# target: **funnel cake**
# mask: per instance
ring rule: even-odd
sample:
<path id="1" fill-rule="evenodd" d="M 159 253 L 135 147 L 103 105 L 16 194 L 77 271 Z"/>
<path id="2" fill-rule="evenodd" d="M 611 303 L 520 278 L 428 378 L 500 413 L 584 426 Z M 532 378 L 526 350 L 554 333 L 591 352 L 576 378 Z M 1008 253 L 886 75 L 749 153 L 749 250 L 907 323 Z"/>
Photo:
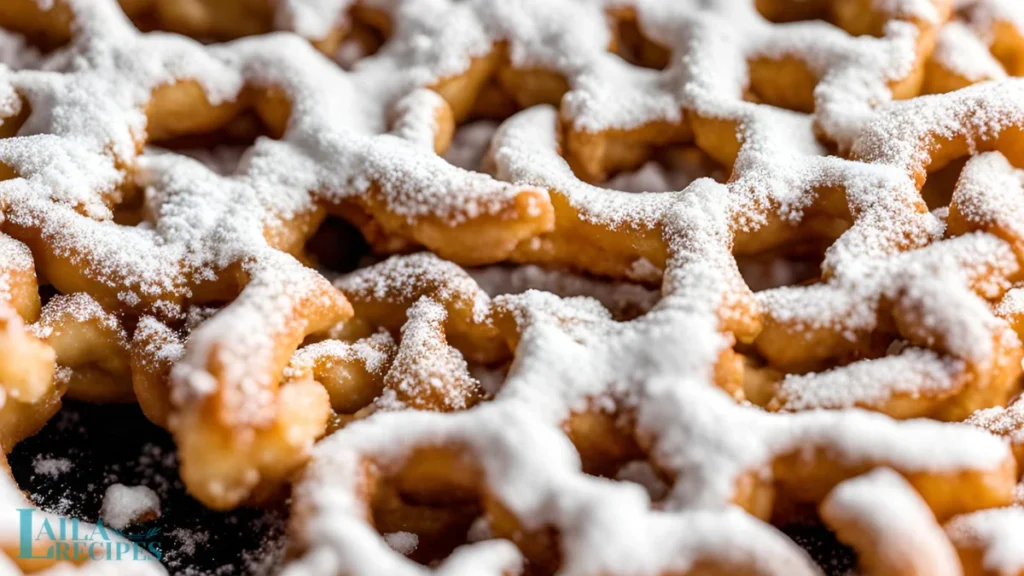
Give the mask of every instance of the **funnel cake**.
<path id="1" fill-rule="evenodd" d="M 1017 399 L 1024 355 L 1024 85 L 1021 74 L 1023 8 L 1012 0 L 715 0 L 691 3 L 656 0 L 278 0 L 10 0 L 1 6 L 0 71 L 0 440 L 6 452 L 45 423 L 66 396 L 97 402 L 137 402 L 149 419 L 173 432 L 187 491 L 213 509 L 273 500 L 292 482 L 292 558 L 284 574 L 818 574 L 806 553 L 773 526 L 810 513 L 856 551 L 865 574 L 1024 574 L 1024 558 L 1013 552 L 1024 407 Z M 339 218 L 357 229 L 374 255 L 369 264 L 343 274 L 327 270 L 311 239 Z M 383 534 L 414 533 L 416 545 L 394 551 Z M 0 531 L 0 545 L 12 556 L 12 537 Z M 243 146 L 210 150 L 225 139 Z"/>

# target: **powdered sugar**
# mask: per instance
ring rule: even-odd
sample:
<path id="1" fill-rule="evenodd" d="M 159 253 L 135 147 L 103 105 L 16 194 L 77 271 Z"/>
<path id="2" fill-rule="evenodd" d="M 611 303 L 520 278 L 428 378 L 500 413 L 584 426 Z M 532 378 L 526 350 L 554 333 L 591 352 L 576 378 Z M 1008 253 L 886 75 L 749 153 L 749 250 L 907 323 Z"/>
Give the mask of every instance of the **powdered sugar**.
<path id="1" fill-rule="evenodd" d="M 1019 545 L 1018 538 L 1021 530 L 1024 530 L 1024 509 L 1015 507 L 980 511 L 954 519 L 946 527 L 946 531 L 950 538 L 956 545 L 975 550 L 981 555 L 981 565 L 984 570 L 1004 574 L 1018 572 L 1024 568 L 1024 553 Z"/>
<path id="2" fill-rule="evenodd" d="M 107 488 L 100 513 L 101 517 L 106 524 L 118 530 L 122 529 L 130 525 L 159 517 L 160 513 L 160 499 L 150 488 L 143 486 L 127 486 L 120 484 L 114 484 Z"/>
<path id="3" fill-rule="evenodd" d="M 442 305 L 422 298 L 409 308 L 407 322 L 402 329 L 402 344 L 385 379 L 386 390 L 377 401 L 378 406 L 386 410 L 397 410 L 408 407 L 431 406 L 441 410 L 462 410 L 467 408 L 479 384 L 469 375 L 467 363 L 459 351 L 445 343 L 443 336 L 443 326 L 446 319 L 446 311 Z"/>
<path id="4" fill-rule="evenodd" d="M 72 467 L 71 461 L 65 458 L 50 458 L 42 456 L 37 456 L 33 463 L 33 470 L 36 474 L 43 475 L 54 478 L 71 471 Z"/>
<path id="5" fill-rule="evenodd" d="M 981 41 L 963 22 L 953 21 L 942 27 L 932 56 L 933 60 L 948 70 L 970 82 L 1006 78 L 1006 72 Z"/>
<path id="6" fill-rule="evenodd" d="M 906 349 L 900 355 L 859 362 L 823 373 L 797 376 L 791 375 L 784 378 L 779 391 L 783 409 L 797 411 L 819 408 L 881 407 L 896 396 L 925 397 L 930 399 L 947 397 L 958 392 L 962 383 L 958 378 L 964 370 L 963 363 L 943 357 L 928 350 Z"/>
<path id="7" fill-rule="evenodd" d="M 991 45 L 995 40 L 996 31 L 994 26 L 999 23 L 1004 23 L 1019 31 L 1024 29 L 1024 7 L 1013 0 L 956 0 L 956 7 L 959 12 L 964 15 L 970 27 L 986 45 Z"/>
<path id="8" fill-rule="evenodd" d="M 393 532 L 384 535 L 384 538 L 388 545 L 397 552 L 404 555 L 408 555 L 414 551 L 418 544 L 418 537 L 416 534 L 407 532 Z"/>

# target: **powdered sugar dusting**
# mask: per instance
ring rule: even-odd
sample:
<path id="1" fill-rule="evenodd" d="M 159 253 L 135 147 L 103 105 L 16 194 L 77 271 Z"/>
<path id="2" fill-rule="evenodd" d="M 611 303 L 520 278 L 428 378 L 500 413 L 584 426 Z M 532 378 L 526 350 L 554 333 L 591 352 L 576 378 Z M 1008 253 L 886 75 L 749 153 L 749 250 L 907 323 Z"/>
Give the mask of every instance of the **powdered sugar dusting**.
<path id="1" fill-rule="evenodd" d="M 844 529 L 855 531 L 850 537 L 853 542 L 869 540 L 876 548 L 870 553 L 882 563 L 893 566 L 913 566 L 913 569 L 931 574 L 954 576 L 962 573 L 956 551 L 946 538 L 931 512 L 909 483 L 891 470 L 880 469 L 841 483 L 822 504 L 821 516 L 844 535 Z"/>
<path id="2" fill-rule="evenodd" d="M 42 456 L 38 456 L 33 462 L 33 471 L 37 474 L 55 478 L 61 475 L 71 471 L 72 467 L 71 461 L 65 458 L 49 458 Z"/>
<path id="3" fill-rule="evenodd" d="M 1001 65 L 992 55 L 985 44 L 962 22 L 954 21 L 942 26 L 932 57 L 934 61 L 949 71 L 972 83 L 981 81 L 1005 78 L 1007 74 Z"/>
<path id="4" fill-rule="evenodd" d="M 1016 539 L 1024 527 L 1024 509 L 1014 507 L 980 511 L 954 519 L 946 527 L 946 531 L 952 541 L 957 545 L 969 549 L 977 550 L 981 555 L 981 565 L 984 570 L 996 573 L 1014 573 L 1024 569 L 1024 555 Z"/>
<path id="5" fill-rule="evenodd" d="M 389 42 L 344 73 L 295 35 L 275 34 L 207 47 L 174 35 L 136 33 L 112 0 L 74 1 L 74 38 L 33 70 L 2 70 L 0 112 L 13 121 L 26 104 L 32 110 L 16 137 L 0 140 L 0 163 L 18 175 L 0 183 L 4 228 L 79 275 L 53 275 L 58 291 L 90 293 L 85 301 L 68 295 L 47 310 L 100 323 L 115 309 L 136 324 L 132 350 L 170 373 L 173 430 L 186 439 L 192 422 L 229 429 L 240 447 L 276 424 L 278 394 L 299 390 L 311 365 L 325 356 L 359 363 L 383 385 L 372 412 L 322 441 L 294 494 L 298 558 L 285 573 L 420 574 L 405 533 L 381 536 L 367 520 L 366 482 L 398 473 L 417 449 L 451 448 L 485 496 L 515 520 L 503 537 L 556 533 L 565 573 L 683 572 L 709 559 L 758 563 L 785 574 L 813 574 L 813 566 L 794 544 L 744 510 L 742 486 L 771 489 L 787 480 L 776 462 L 799 457 L 844 474 L 890 466 L 889 478 L 846 481 L 834 492 L 836 506 L 858 514 L 867 508 L 866 488 L 883 487 L 911 518 L 929 512 L 901 487 L 899 477 L 975 475 L 998 482 L 1012 462 L 1007 443 L 976 427 L 894 419 L 865 411 L 903 394 L 943 398 L 958 392 L 968 375 L 990 373 L 1019 342 L 1007 326 L 1013 298 L 994 314 L 988 302 L 1006 293 L 1020 272 L 1013 209 L 982 194 L 1018 178 L 995 154 L 972 159 L 944 218 L 928 210 L 917 189 L 945 159 L 931 156 L 947 140 L 965 141 L 965 154 L 993 146 L 1023 119 L 1020 81 L 1006 80 L 939 96 L 896 101 L 915 92 L 930 40 L 946 17 L 942 4 L 923 0 L 879 0 L 869 5 L 878 27 L 816 22 L 771 23 L 747 0 L 701 2 L 369 1 L 392 20 Z M 253 98 L 278 139 L 260 138 L 229 168 L 142 146 L 185 129 L 160 114 L 161 89 L 199 89 L 194 104 L 229 114 Z M 446 160 L 435 153 L 453 117 L 473 113 L 447 93 L 469 71 L 483 70 L 482 86 L 509 74 L 542 71 L 563 79 L 567 93 L 517 113 L 493 133 L 465 134 Z M 694 142 L 732 173 L 685 174 L 678 180 L 642 167 L 636 182 L 620 176 L 607 189 L 588 183 L 609 167 L 579 167 L 579 143 L 613 130 L 629 137 L 648 129 L 659 135 L 635 147 Z M 579 415 L 616 416 L 659 475 L 672 480 L 656 512 L 645 487 L 580 474 L 587 457 L 562 429 Z M 430 250 L 396 257 L 329 283 L 295 256 L 326 210 L 349 217 L 388 248 Z M 798 241 L 825 216 L 841 221 L 815 284 L 750 292 L 732 256 Z M 319 41 L 345 27 L 348 0 L 288 0 L 277 3 L 275 24 Z M 634 66 L 606 49 L 614 37 L 605 9 L 628 9 L 647 39 L 671 54 L 664 71 Z M 802 373 L 784 377 L 776 397 L 795 413 L 769 413 L 745 402 L 737 340 L 773 367 Z M 441 574 L 496 574 L 519 569 L 523 552 L 505 540 L 470 543 L 436 567 Z M 431 251 L 473 265 L 505 261 L 573 265 L 575 246 L 596 253 L 581 269 L 661 283 L 661 293 L 531 268 L 468 272 Z M 259 452 L 229 487 L 214 480 L 203 488 L 233 506 L 279 463 Z M 808 84 L 785 94 L 763 71 L 794 61 Z M 998 432 L 1015 426 L 1014 408 L 978 414 L 970 421 Z M 114 223 L 115 212 L 126 200 L 142 201 L 143 221 L 134 227 Z M 878 335 L 907 342 L 901 350 L 879 357 L 858 347 Z M 789 356 L 775 345 L 822 334 L 832 339 Z M 472 364 L 508 373 L 501 384 L 481 385 Z M 283 449 L 299 461 L 322 427 Z M 505 224 L 501 243 L 483 234 Z M 308 338 L 329 338 L 292 354 Z M 142 501 L 113 495 L 111 506 Z"/>
<path id="6" fill-rule="evenodd" d="M 842 368 L 837 368 L 824 373 L 786 377 L 781 384 L 779 396 L 782 400 L 781 407 L 787 410 L 799 411 L 817 408 L 841 408 L 882 406 L 896 396 L 947 397 L 957 392 L 963 383 L 957 379 L 964 369 L 963 363 L 942 357 L 930 351 L 910 348 L 903 351 L 900 355 L 855 363 Z"/>

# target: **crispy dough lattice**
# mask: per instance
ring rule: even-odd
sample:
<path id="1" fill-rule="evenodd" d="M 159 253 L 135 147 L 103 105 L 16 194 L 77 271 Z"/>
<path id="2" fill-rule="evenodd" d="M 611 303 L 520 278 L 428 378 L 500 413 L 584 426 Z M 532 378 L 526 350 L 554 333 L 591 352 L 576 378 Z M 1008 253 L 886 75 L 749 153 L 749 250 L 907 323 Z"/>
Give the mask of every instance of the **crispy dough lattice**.
<path id="1" fill-rule="evenodd" d="M 6 0 L 0 11 L 0 164 L 0 443 L 6 452 L 57 412 L 63 395 L 96 402 L 137 401 L 149 419 L 174 433 L 189 493 L 218 510 L 271 499 L 294 477 L 291 574 L 816 574 L 819 568 L 773 525 L 814 514 L 858 552 L 864 574 L 1024 574 L 1013 539 L 1024 518 L 1015 502 L 1024 447 L 1024 405 L 1018 399 L 1024 323 L 1024 80 L 1024 9 L 1013 0 L 511 0 L 123 0 Z M 309 245 L 328 217 L 352 224 L 380 259 L 330 281 Z M 0 560 L 15 568 L 17 490 L 4 476 Z M 400 553 L 381 534 L 411 531 L 418 545 Z M 225 139 L 252 142 L 248 147 L 181 150 Z M 93 563 L 83 571 L 153 570 Z"/>

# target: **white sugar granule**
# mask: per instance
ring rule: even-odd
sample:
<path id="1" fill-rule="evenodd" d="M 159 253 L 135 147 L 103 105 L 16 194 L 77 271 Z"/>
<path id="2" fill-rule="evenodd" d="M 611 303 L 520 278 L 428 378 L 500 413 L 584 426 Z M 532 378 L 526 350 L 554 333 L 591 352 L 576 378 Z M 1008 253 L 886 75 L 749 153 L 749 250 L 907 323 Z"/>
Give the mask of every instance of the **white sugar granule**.
<path id="1" fill-rule="evenodd" d="M 160 513 L 160 499 L 154 491 L 144 486 L 126 486 L 122 484 L 113 484 L 107 490 L 104 496 L 101 512 L 101 518 L 105 524 L 119 530 L 135 523 L 147 521 L 159 517 Z"/>
<path id="2" fill-rule="evenodd" d="M 409 555 L 415 550 L 419 543 L 418 536 L 414 533 L 402 531 L 397 531 L 383 535 L 385 541 L 392 549 L 401 554 L 405 555 Z"/>

